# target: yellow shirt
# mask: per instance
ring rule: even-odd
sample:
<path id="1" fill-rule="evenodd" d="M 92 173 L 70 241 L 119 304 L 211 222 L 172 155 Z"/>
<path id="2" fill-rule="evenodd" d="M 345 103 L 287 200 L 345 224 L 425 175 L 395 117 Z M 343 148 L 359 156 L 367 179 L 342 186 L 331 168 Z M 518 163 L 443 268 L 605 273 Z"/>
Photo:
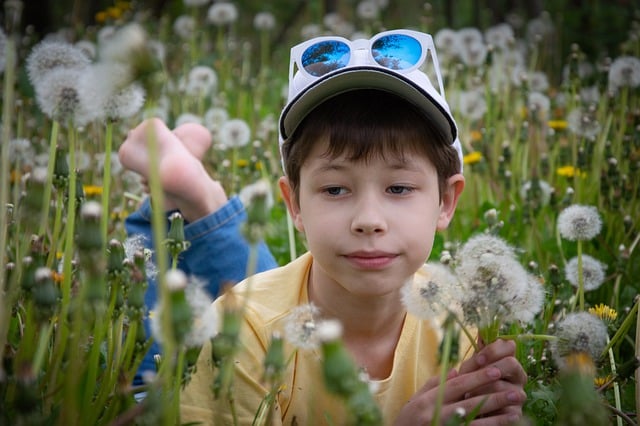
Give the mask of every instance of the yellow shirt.
<path id="1" fill-rule="evenodd" d="M 248 296 L 241 337 L 242 348 L 235 357 L 236 367 L 233 389 L 234 402 L 239 425 L 251 425 L 261 401 L 269 391 L 260 381 L 263 373 L 263 360 L 272 335 L 276 330 L 282 334 L 285 319 L 294 307 L 308 303 L 307 285 L 312 258 L 308 252 L 286 266 L 258 274 L 237 285 L 232 291 L 238 295 Z M 431 323 L 407 314 L 395 352 L 392 371 L 389 377 L 377 382 L 377 391 L 374 396 L 383 414 L 385 424 L 392 424 L 400 410 L 417 390 L 431 377 L 438 374 L 438 361 L 437 357 L 441 331 Z M 345 425 L 348 418 L 343 401 L 328 393 L 325 389 L 322 376 L 320 352 L 298 350 L 293 357 L 284 378 L 284 385 L 278 397 L 272 425 Z M 181 422 L 197 421 L 210 425 L 222 425 L 233 424 L 228 401 L 222 398 L 215 400 L 211 388 L 216 372 L 212 369 L 210 345 L 206 345 L 201 352 L 197 365 L 197 371 L 181 396 Z M 215 303 L 220 311 L 225 296 L 221 296 Z M 285 345 L 285 356 L 290 355 L 294 349 Z"/>

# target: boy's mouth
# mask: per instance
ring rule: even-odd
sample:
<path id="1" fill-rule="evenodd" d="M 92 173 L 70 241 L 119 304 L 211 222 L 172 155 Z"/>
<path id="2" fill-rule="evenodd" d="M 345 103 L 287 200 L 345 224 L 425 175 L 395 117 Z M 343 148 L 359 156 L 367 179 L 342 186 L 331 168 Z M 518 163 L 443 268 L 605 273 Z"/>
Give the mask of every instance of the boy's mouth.
<path id="1" fill-rule="evenodd" d="M 397 254 L 379 251 L 358 251 L 343 255 L 350 263 L 358 268 L 365 269 L 383 269 L 392 263 L 397 256 Z"/>

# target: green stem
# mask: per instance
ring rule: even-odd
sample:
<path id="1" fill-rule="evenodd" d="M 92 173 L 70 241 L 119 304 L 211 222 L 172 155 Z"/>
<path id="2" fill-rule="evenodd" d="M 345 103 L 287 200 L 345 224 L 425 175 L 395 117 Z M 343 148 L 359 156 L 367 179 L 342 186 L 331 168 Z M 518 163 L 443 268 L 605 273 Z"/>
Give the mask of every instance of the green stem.
<path id="1" fill-rule="evenodd" d="M 621 400 L 619 384 L 617 380 L 614 380 L 613 384 L 615 405 L 616 409 L 620 412 L 622 411 L 621 406 Z M 609 348 L 608 352 L 611 371 L 612 376 L 616 377 L 617 373 L 615 359 L 612 348 Z M 623 422 L 621 416 L 616 416 L 617 426 L 622 426 Z M 609 340 L 608 335 L 606 340 Z"/>
<path id="2" fill-rule="evenodd" d="M 107 240 L 109 217 L 109 201 L 111 182 L 111 157 L 113 141 L 113 123 L 109 118 L 106 123 L 104 168 L 103 175 L 103 185 L 101 201 L 102 203 L 101 231 L 102 239 L 104 247 L 106 248 Z"/>
<path id="3" fill-rule="evenodd" d="M 173 381 L 173 409 L 170 418 L 171 424 L 179 424 L 178 420 L 180 416 L 179 417 L 180 407 L 180 390 L 182 383 L 183 373 L 185 361 L 186 349 L 183 348 L 179 350 L 177 358 L 175 374 Z"/>
<path id="4" fill-rule="evenodd" d="M 9 141 L 11 137 L 12 119 L 12 113 L 14 109 L 14 86 L 16 61 L 15 38 L 13 34 L 9 34 L 6 38 L 5 49 L 5 68 L 3 85 L 2 114 L 2 138 L 0 142 L 0 219 L 0 248 L 0 288 L 7 291 L 0 291 L 0 359 L 4 359 L 4 353 L 9 325 L 9 319 L 12 311 L 11 307 L 13 303 L 13 290 L 7 285 L 6 280 L 7 246 L 8 223 L 9 225 L 7 205 L 9 197 L 10 168 L 9 161 Z M 0 373 L 4 370 L 0 365 Z"/>
<path id="5" fill-rule="evenodd" d="M 43 208 L 40 227 L 39 231 L 39 235 L 44 235 L 46 231 L 46 227 L 49 217 L 53 180 L 53 175 L 55 164 L 55 153 L 57 148 L 57 144 L 59 131 L 59 122 L 53 119 L 52 124 L 49 146 L 49 159 L 47 167 L 47 180 L 45 185 L 45 189 L 43 201 Z"/>
<path id="6" fill-rule="evenodd" d="M 515 341 L 524 340 L 530 340 L 553 341 L 558 339 L 558 336 L 539 334 L 535 334 L 525 333 L 523 334 L 499 335 L 498 338 L 505 340 L 517 340 Z"/>
<path id="7" fill-rule="evenodd" d="M 430 425 L 439 425 L 444 397 L 445 387 L 445 383 L 447 379 L 449 362 L 452 346 L 453 324 L 451 321 L 447 321 L 447 325 L 445 331 L 443 349 L 441 358 L 442 360 L 440 368 L 440 378 L 434 414 Z"/>
<path id="8" fill-rule="evenodd" d="M 635 319 L 636 314 L 639 312 L 638 307 L 638 303 L 640 302 L 640 298 L 636 298 L 636 300 L 631 310 L 605 348 L 602 355 L 606 354 L 610 348 L 612 348 L 619 340 L 623 338 Z"/>
<path id="9" fill-rule="evenodd" d="M 34 354 L 32 367 L 34 374 L 38 375 L 43 362 L 45 358 L 45 354 L 49 351 L 50 347 L 49 345 L 54 323 L 50 322 L 42 325 L 40 330 L 38 342 L 35 354 Z"/>

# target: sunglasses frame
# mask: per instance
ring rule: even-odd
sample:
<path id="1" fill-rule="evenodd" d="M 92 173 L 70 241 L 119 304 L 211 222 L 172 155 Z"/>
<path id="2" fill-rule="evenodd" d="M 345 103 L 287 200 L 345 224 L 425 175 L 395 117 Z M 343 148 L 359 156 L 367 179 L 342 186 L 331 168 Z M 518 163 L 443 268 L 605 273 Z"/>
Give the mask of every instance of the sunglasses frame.
<path id="1" fill-rule="evenodd" d="M 320 79 L 335 72 L 347 69 L 354 66 L 355 55 L 352 53 L 358 50 L 368 50 L 368 64 L 359 64 L 356 66 L 371 66 L 393 71 L 400 74 L 406 74 L 423 66 L 428 56 L 431 58 L 437 81 L 440 95 L 444 98 L 444 86 L 439 64 L 432 36 L 429 34 L 411 30 L 400 29 L 382 32 L 375 35 L 369 39 L 363 39 L 351 40 L 338 36 L 323 36 L 314 38 L 301 43 L 291 48 L 289 76 L 290 85 L 293 80 L 295 68 L 312 80 Z M 420 43 L 422 51 L 419 60 L 411 67 L 404 69 L 392 69 L 378 63 L 373 57 L 372 48 L 375 42 L 382 38 L 391 35 L 402 35 L 410 37 L 414 39 Z M 347 65 L 319 76 L 316 76 L 306 71 L 301 62 L 303 55 L 308 48 L 316 44 L 329 41 L 334 41 L 343 43 L 349 47 L 351 53 Z"/>

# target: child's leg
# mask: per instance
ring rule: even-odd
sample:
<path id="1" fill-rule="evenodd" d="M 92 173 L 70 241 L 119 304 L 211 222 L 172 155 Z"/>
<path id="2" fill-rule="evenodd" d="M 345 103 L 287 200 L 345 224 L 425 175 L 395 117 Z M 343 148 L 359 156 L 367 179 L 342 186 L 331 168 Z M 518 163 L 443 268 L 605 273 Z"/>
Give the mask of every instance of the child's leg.
<path id="1" fill-rule="evenodd" d="M 129 133 L 127 138 L 119 150 L 119 157 L 123 166 L 141 175 L 148 182 L 150 169 L 150 162 L 147 142 L 153 131 L 157 142 L 160 182 L 167 201 L 166 207 L 173 208 L 178 208 L 187 220 L 193 221 L 215 211 L 228 200 L 220 184 L 209 176 L 199 158 L 203 155 L 210 144 L 210 137 L 207 130 L 196 125 L 181 126 L 177 133 L 185 139 L 186 143 L 181 142 L 177 135 L 167 128 L 165 124 L 159 119 L 149 119 L 139 125 Z"/>

